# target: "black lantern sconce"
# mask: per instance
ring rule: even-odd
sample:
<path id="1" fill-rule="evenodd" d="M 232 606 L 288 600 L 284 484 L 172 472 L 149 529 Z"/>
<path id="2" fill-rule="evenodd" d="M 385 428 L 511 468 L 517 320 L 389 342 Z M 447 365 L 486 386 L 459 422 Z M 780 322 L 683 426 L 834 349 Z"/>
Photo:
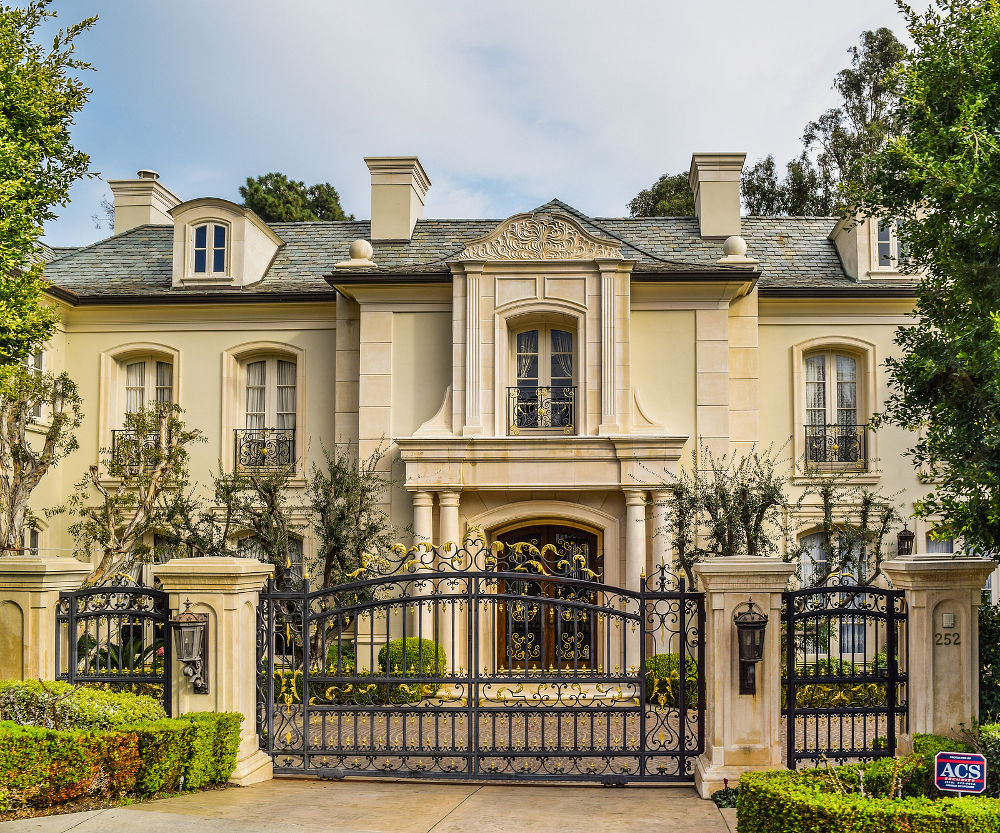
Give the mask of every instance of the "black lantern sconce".
<path id="1" fill-rule="evenodd" d="M 764 658 L 764 639 L 768 617 L 751 599 L 735 608 L 733 619 L 737 632 L 739 652 L 739 695 L 756 695 L 756 664 Z"/>
<path id="2" fill-rule="evenodd" d="M 897 555 L 901 557 L 910 556 L 913 551 L 915 536 L 914 532 L 910 531 L 905 525 L 903 529 L 897 535 Z"/>
<path id="3" fill-rule="evenodd" d="M 209 694 L 208 675 L 208 615 L 203 613 L 190 613 L 190 601 L 185 601 L 185 611 L 170 620 L 173 628 L 176 658 L 183 664 L 183 674 L 190 679 L 195 694 Z"/>

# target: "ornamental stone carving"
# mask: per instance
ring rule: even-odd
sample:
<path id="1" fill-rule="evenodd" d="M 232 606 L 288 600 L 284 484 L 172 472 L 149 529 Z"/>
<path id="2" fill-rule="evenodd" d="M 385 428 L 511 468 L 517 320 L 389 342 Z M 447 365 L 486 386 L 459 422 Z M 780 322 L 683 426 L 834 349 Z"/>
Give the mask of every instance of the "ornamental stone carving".
<path id="1" fill-rule="evenodd" d="M 539 260 L 591 260 L 599 258 L 623 259 L 618 242 L 591 235 L 571 218 L 565 215 L 546 213 L 527 213 L 510 217 L 488 235 L 469 244 L 459 256 L 458 260 L 494 261 Z"/>

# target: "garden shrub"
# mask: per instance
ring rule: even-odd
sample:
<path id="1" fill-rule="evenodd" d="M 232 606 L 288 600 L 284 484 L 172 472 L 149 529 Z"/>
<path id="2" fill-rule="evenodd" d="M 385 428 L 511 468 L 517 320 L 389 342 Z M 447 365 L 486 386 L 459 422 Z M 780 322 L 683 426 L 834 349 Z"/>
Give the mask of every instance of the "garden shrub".
<path id="1" fill-rule="evenodd" d="M 680 653 L 662 653 L 648 657 L 645 662 L 645 696 L 648 704 L 664 707 L 680 707 Z M 698 663 L 695 657 L 686 654 L 684 681 L 685 704 L 687 708 L 699 708 L 698 675 Z"/>
<path id="2" fill-rule="evenodd" d="M 356 668 L 355 648 L 353 643 L 339 643 L 333 642 L 327 651 L 326 664 L 326 674 L 348 676 L 353 675 Z"/>
<path id="3" fill-rule="evenodd" d="M 166 715 L 161 703 L 147 696 L 96 688 L 75 687 L 67 682 L 26 680 L 22 681 L 0 681 L 0 720 L 8 720 L 24 725 L 60 729 L 113 729 L 120 726 L 164 719 Z"/>
<path id="4" fill-rule="evenodd" d="M 397 676 L 431 678 L 443 677 L 446 673 L 447 659 L 445 649 L 432 640 L 415 637 L 407 637 L 404 645 L 404 639 L 396 639 L 389 642 L 379 651 L 378 658 L 380 672 L 387 676 Z M 432 682 L 421 682 L 417 683 L 395 684 L 388 685 L 385 696 L 387 702 L 396 704 L 417 702 L 424 698 L 432 696 L 440 689 L 440 684 Z"/>
<path id="5" fill-rule="evenodd" d="M 227 780 L 235 768 L 242 715 L 230 713 L 198 713 L 110 730 L 69 729 L 65 731 L 0 722 L 0 814 L 26 807 L 41 808 L 90 795 L 146 797 L 164 791 L 179 790 L 184 776 L 183 788 L 190 789 Z"/>
<path id="6" fill-rule="evenodd" d="M 1000 719 L 1000 605 L 983 604 L 979 609 L 978 619 L 979 623 L 979 713 L 983 718 Z"/>
<path id="7" fill-rule="evenodd" d="M 988 798 L 947 798 L 905 797 L 898 799 L 864 797 L 856 793 L 840 794 L 829 782 L 822 770 L 787 771 L 746 772 L 740 778 L 737 803 L 738 833 L 846 833 L 863 829 L 866 833 L 898 833 L 902 831 L 925 831 L 929 833 L 982 833 L 1000 830 L 1000 801 Z M 877 763 L 870 776 L 866 773 L 865 784 L 883 779 L 895 764 L 889 759 Z M 860 766 L 837 769 L 843 779 Z"/>

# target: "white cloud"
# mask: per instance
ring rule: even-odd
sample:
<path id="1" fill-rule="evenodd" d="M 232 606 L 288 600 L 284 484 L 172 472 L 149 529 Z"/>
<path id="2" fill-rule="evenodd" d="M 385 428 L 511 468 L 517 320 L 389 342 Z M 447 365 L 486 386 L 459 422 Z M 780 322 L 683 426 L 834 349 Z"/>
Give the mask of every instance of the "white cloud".
<path id="1" fill-rule="evenodd" d="M 782 161 L 796 152 L 802 127 L 835 100 L 829 84 L 863 29 L 886 25 L 901 28 L 891 0 L 844 0 L 835 6 L 776 0 L 750 7 L 732 0 L 685 3 L 670 1 L 514 0 L 501 4 L 372 0 L 366 4 L 296 0 L 181 0 L 159 5 L 108 0 L 97 4 L 102 19 L 82 50 L 97 65 L 93 99 L 81 117 L 76 139 L 106 176 L 130 175 L 141 166 L 160 169 L 164 182 L 184 198 L 212 194 L 237 199 L 237 186 L 248 176 L 278 169 L 302 180 L 334 182 L 348 211 L 367 217 L 369 196 L 363 155 L 417 153 L 434 183 L 427 205 L 428 216 L 508 215 L 558 196 L 588 212 L 622 214 L 628 199 L 664 172 L 685 170 L 693 150 L 747 150 L 752 160 L 771 151 Z M 92 187 L 77 186 L 73 204 L 47 234 L 52 243 L 83 243 L 98 237 L 89 218 L 97 210 Z"/>

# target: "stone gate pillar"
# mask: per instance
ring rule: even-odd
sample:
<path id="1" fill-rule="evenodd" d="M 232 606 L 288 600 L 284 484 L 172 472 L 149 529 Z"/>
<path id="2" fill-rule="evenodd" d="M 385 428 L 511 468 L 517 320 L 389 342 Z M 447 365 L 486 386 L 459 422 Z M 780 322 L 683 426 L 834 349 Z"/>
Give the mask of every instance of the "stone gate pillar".
<path id="1" fill-rule="evenodd" d="M 953 557 L 946 554 L 914 554 L 908 558 L 886 561 L 882 570 L 896 588 L 905 592 L 908 613 L 907 636 L 907 654 L 901 658 L 908 675 L 908 716 L 909 738 L 903 738 L 904 744 L 916 733 L 952 734 L 961 722 L 969 726 L 979 712 L 978 615 L 983 585 L 997 564 L 990 559 Z"/>
<path id="2" fill-rule="evenodd" d="M 706 728 L 705 752 L 697 759 L 694 785 L 704 799 L 722 787 L 726 778 L 735 784 L 743 771 L 784 767 L 780 727 L 781 645 L 781 596 L 796 565 L 771 558 L 749 557 L 712 558 L 694 566 L 694 572 L 705 594 L 706 612 L 705 634 Z M 756 665 L 756 695 L 739 695 L 738 641 L 733 620 L 735 608 L 750 599 L 768 616 L 763 660 Z"/>
<path id="3" fill-rule="evenodd" d="M 74 558 L 56 557 L 42 557 L 21 555 L 0 558 L 0 679 L 33 679 L 54 680 L 57 673 L 55 666 L 56 608 L 60 592 L 78 589 L 91 570 L 91 566 Z"/>
<path id="4" fill-rule="evenodd" d="M 270 779 L 272 775 L 272 759 L 260 750 L 256 724 L 257 680 L 256 625 L 260 590 L 274 570 L 273 566 L 253 559 L 222 557 L 179 558 L 153 567 L 153 572 L 170 595 L 169 602 L 174 615 L 184 611 L 186 602 L 191 601 L 190 612 L 208 614 L 208 694 L 196 694 L 178 662 L 173 671 L 172 707 L 175 718 L 194 711 L 237 712 L 244 715 L 236 768 L 229 782 L 242 786 Z"/>

